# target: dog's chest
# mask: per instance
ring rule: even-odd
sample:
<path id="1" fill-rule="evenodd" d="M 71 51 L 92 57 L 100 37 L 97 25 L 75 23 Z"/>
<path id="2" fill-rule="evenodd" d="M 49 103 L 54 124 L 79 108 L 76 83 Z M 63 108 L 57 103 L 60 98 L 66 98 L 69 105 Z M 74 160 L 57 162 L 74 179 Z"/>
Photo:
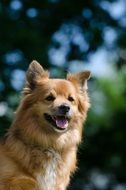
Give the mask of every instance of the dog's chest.
<path id="1" fill-rule="evenodd" d="M 56 183 L 58 175 L 58 167 L 61 161 L 61 159 L 60 155 L 53 151 L 49 151 L 45 154 L 48 154 L 48 159 L 43 160 L 43 163 L 42 170 L 37 176 L 38 185 L 40 189 L 41 190 L 55 190 Z"/>

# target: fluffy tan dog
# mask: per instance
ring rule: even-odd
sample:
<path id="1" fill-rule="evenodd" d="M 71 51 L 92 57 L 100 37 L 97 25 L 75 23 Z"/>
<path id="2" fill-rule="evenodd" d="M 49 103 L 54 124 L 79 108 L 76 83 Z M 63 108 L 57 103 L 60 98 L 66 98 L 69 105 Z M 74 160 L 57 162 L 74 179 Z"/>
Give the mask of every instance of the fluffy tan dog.
<path id="1" fill-rule="evenodd" d="M 5 142 L 0 145 L 0 190 L 65 190 L 69 183 L 71 174 L 76 170 L 76 157 L 77 147 L 81 140 L 83 124 L 86 118 L 87 111 L 89 107 L 89 100 L 87 94 L 87 81 L 90 76 L 90 72 L 86 71 L 75 74 L 68 74 L 66 79 L 49 79 L 49 73 L 42 68 L 40 64 L 34 61 L 29 66 L 26 77 L 26 84 L 23 92 L 23 96 L 20 104 L 17 110 L 13 123 L 6 136 Z"/>

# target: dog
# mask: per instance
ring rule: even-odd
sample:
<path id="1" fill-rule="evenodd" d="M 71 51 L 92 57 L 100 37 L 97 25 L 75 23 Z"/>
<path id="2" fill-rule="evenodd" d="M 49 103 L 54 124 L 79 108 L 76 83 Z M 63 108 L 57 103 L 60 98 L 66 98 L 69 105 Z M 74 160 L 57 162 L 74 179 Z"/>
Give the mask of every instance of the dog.
<path id="1" fill-rule="evenodd" d="M 66 79 L 54 79 L 49 77 L 49 72 L 43 69 L 43 67 L 36 61 L 32 61 L 26 73 L 26 82 L 23 90 L 20 104 L 16 111 L 14 120 L 6 135 L 5 139 L 0 146 L 0 190 L 67 190 L 71 175 L 76 171 L 76 155 L 78 146 L 81 141 L 82 137 L 83 124 L 86 118 L 87 112 L 90 105 L 87 90 L 87 81 L 90 77 L 90 71 L 83 71 L 76 74 L 68 74 Z"/>

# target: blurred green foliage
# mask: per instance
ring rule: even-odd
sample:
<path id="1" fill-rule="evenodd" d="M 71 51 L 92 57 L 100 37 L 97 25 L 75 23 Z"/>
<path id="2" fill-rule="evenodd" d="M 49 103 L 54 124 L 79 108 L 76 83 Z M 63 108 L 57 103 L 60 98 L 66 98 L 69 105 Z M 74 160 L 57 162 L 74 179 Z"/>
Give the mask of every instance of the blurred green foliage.
<path id="1" fill-rule="evenodd" d="M 84 134 L 85 141 L 80 147 L 78 152 L 79 168 L 76 174 L 73 178 L 69 190 L 126 190 L 126 175 L 125 171 L 126 165 L 125 152 L 126 142 L 126 130 L 125 126 L 126 110 L 126 49 L 126 18 L 125 1 L 121 0 L 94 0 L 90 1 L 78 0 L 35 0 L 0 0 L 0 21 L 1 25 L 0 34 L 0 135 L 3 136 L 7 129 L 11 124 L 14 113 L 13 113 L 20 101 L 20 92 L 23 86 L 25 79 L 25 72 L 31 60 L 36 59 L 46 68 L 51 70 L 52 76 L 62 77 L 76 65 L 77 71 L 81 65 L 85 68 L 88 66 L 93 67 L 90 62 L 90 57 L 102 47 L 108 52 L 110 57 L 115 56 L 114 63 L 109 62 L 113 71 L 113 75 L 93 76 L 89 83 L 89 92 L 91 100 L 91 106 L 85 127 Z"/>

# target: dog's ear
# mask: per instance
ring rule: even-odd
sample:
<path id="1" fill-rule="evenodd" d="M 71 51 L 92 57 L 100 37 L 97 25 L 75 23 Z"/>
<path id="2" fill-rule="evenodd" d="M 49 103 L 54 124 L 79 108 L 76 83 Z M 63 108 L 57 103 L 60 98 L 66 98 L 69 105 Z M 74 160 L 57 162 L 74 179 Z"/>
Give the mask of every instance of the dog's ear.
<path id="1" fill-rule="evenodd" d="M 71 81 L 76 87 L 79 83 L 79 86 L 82 88 L 80 89 L 84 91 L 88 89 L 87 84 L 87 80 L 89 80 L 91 76 L 91 72 L 89 71 L 84 71 L 80 72 L 76 74 L 68 74 L 67 76 L 67 80 Z"/>
<path id="2" fill-rule="evenodd" d="M 49 74 L 47 70 L 46 72 L 41 65 L 36 61 L 35 60 L 30 63 L 32 64 L 30 64 L 26 74 L 26 85 L 24 89 L 24 95 L 25 94 L 26 94 L 25 92 L 31 90 L 29 91 L 33 90 L 38 82 L 43 79 L 49 78 Z"/>

